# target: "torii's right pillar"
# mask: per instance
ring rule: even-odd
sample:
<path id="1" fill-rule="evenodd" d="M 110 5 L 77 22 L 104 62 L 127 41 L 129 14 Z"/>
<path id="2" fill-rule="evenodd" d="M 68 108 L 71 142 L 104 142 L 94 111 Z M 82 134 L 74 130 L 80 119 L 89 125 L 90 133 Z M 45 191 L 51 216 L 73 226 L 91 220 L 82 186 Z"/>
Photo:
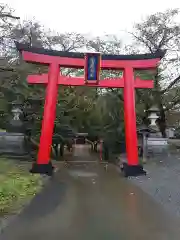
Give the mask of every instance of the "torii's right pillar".
<path id="1" fill-rule="evenodd" d="M 138 58 L 129 61 L 124 62 L 124 70 L 123 74 L 124 84 L 124 112 L 125 130 L 126 144 L 127 162 L 122 163 L 122 170 L 124 173 L 125 177 L 131 176 L 146 175 L 146 173 L 143 169 L 143 165 L 139 164 L 138 153 L 138 144 L 136 124 L 135 96 L 135 88 L 153 88 L 153 81 L 142 80 L 139 78 L 134 79 L 134 70 L 156 70 L 158 66 L 160 59 L 164 56 L 166 51 L 160 51 L 153 54 L 145 54 Z"/>
<path id="2" fill-rule="evenodd" d="M 130 66 L 124 69 L 124 115 L 125 127 L 126 147 L 127 159 L 127 163 L 123 163 L 123 171 L 125 176 L 131 176 L 144 175 L 147 173 L 143 170 L 143 166 L 139 164 L 138 155 L 138 146 L 137 135 L 136 122 L 135 101 L 135 87 L 134 72 L 133 68 Z"/>

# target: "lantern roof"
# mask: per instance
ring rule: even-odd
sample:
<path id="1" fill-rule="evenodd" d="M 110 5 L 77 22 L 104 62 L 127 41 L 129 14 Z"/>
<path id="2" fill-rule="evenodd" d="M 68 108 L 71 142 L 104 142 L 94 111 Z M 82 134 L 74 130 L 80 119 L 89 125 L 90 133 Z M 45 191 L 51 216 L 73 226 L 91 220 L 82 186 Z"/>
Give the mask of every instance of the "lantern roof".
<path id="1" fill-rule="evenodd" d="M 147 111 L 150 112 L 159 112 L 159 108 L 158 107 L 154 105 L 155 106 L 153 106 Z"/>

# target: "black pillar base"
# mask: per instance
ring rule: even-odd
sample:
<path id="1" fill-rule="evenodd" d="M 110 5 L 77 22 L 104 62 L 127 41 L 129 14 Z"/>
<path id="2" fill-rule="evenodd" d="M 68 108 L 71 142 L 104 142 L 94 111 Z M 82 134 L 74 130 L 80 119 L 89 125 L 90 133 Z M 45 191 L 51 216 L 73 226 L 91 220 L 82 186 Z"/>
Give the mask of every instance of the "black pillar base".
<path id="1" fill-rule="evenodd" d="M 38 164 L 35 162 L 34 164 L 33 162 L 32 170 L 31 168 L 30 173 L 34 173 L 45 174 L 49 176 L 52 176 L 53 174 L 54 167 L 53 167 L 51 162 L 50 162 L 47 164 Z"/>
<path id="2" fill-rule="evenodd" d="M 127 163 L 123 163 L 121 169 L 121 170 L 123 173 L 125 177 L 134 176 L 146 175 L 146 170 L 145 172 L 142 165 L 128 165 Z"/>

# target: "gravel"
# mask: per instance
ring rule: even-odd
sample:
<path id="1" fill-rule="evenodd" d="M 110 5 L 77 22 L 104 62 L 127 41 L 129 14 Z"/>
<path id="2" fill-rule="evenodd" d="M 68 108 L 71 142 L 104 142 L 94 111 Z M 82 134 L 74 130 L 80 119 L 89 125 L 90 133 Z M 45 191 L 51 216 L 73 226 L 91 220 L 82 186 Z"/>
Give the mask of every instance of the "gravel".
<path id="1" fill-rule="evenodd" d="M 169 213 L 178 217 L 180 217 L 180 154 L 177 150 L 175 153 L 171 153 L 164 155 L 158 156 L 148 159 L 147 163 L 144 167 L 147 172 L 147 176 L 141 176 L 133 178 L 130 178 L 130 182 L 131 181 L 138 186 L 145 192 L 154 198 L 158 203 L 162 204 Z"/>

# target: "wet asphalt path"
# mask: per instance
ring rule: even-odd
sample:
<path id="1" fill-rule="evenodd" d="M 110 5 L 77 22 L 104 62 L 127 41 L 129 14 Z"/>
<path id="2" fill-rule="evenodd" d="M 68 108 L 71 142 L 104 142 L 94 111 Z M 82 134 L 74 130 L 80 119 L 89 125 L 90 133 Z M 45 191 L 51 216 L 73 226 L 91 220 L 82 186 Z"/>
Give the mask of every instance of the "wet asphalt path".
<path id="1" fill-rule="evenodd" d="M 114 166 L 108 166 L 107 172 L 104 166 L 97 163 L 85 163 L 72 163 L 67 167 L 63 166 L 57 174 L 53 177 L 41 193 L 35 197 L 29 206 L 25 208 L 23 212 L 6 228 L 0 238 L 2 240 L 77 240 L 143 240 L 175 240 L 180 238 L 180 226 L 177 220 L 167 215 L 161 206 L 156 203 L 145 193 L 126 179 L 122 178 Z M 81 154 L 84 152 L 81 149 Z"/>

